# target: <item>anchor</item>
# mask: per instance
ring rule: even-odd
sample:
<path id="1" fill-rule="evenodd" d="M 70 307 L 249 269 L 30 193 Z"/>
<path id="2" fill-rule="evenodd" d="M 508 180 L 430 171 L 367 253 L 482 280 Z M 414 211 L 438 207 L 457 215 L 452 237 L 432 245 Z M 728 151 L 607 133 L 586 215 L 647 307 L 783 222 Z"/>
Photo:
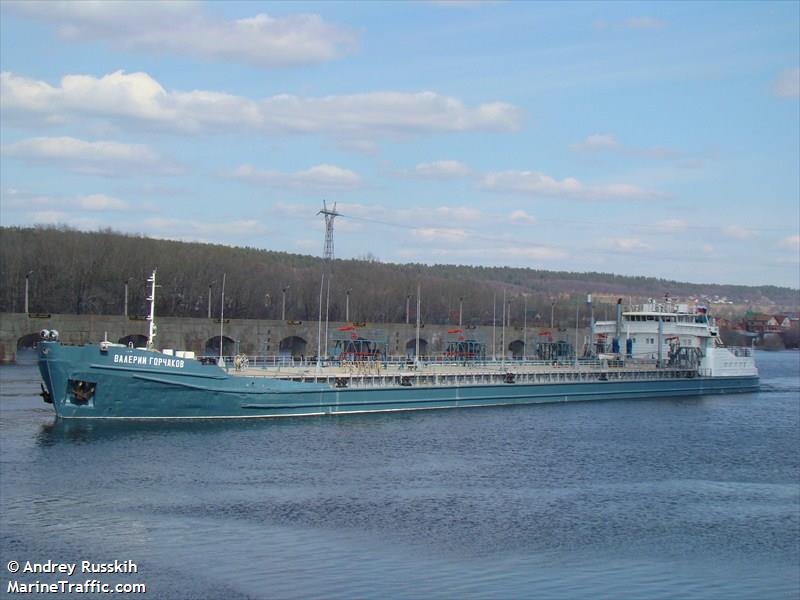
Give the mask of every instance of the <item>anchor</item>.
<path id="1" fill-rule="evenodd" d="M 42 391 L 38 394 L 42 397 L 44 402 L 47 403 L 52 404 L 53 402 L 52 398 L 50 394 L 45 388 L 41 382 L 40 385 Z"/>
<path id="2" fill-rule="evenodd" d="M 82 381 L 78 381 L 74 383 L 72 390 L 75 400 L 81 403 L 86 403 L 91 399 L 95 391 L 95 386 L 90 383 Z"/>

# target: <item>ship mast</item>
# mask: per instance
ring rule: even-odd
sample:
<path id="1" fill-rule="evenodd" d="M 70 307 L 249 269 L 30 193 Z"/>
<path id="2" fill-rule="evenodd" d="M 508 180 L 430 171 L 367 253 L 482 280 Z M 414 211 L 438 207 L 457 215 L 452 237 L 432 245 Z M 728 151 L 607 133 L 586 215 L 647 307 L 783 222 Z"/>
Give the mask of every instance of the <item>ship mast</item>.
<path id="1" fill-rule="evenodd" d="M 221 296 L 220 323 L 220 338 L 219 357 L 217 363 L 220 368 L 225 368 L 225 361 L 223 355 L 224 339 L 223 335 L 224 319 L 225 290 L 226 273 L 223 273 Z"/>
<path id="2" fill-rule="evenodd" d="M 151 284 L 151 289 L 150 296 L 146 298 L 150 303 L 150 312 L 146 319 L 149 321 L 149 331 L 147 345 L 148 350 L 154 350 L 154 339 L 156 335 L 157 328 L 155 322 L 155 293 L 157 285 L 156 284 L 156 269 L 154 269 L 151 275 L 146 281 Z"/>

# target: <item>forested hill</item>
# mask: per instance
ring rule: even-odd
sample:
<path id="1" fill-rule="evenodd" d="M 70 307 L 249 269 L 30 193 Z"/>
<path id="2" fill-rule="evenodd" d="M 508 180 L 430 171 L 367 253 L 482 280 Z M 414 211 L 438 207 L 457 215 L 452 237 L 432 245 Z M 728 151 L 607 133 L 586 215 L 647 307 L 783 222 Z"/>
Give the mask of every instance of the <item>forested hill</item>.
<path id="1" fill-rule="evenodd" d="M 226 273 L 225 314 L 233 318 L 280 319 L 285 287 L 285 319 L 308 320 L 317 319 L 320 289 L 320 258 L 255 249 L 152 239 L 107 231 L 83 232 L 60 228 L 0 228 L 0 312 L 23 312 L 25 277 L 30 272 L 29 312 L 122 314 L 125 282 L 129 277 L 129 314 L 145 314 L 145 280 L 154 267 L 158 269 L 158 315 L 206 317 L 210 289 L 213 315 L 218 316 L 222 276 Z M 548 324 L 552 302 L 557 322 L 574 314 L 575 303 L 585 301 L 585 293 L 593 292 L 597 307 L 606 311 L 615 298 L 662 298 L 666 292 L 674 298 L 725 298 L 735 304 L 714 305 L 717 315 L 754 308 L 774 312 L 797 309 L 798 291 L 783 287 L 694 284 L 642 277 L 630 277 L 600 273 L 571 273 L 519 268 L 405 264 L 387 264 L 370 260 L 335 260 L 330 293 L 330 320 L 345 320 L 346 290 L 350 290 L 350 320 L 376 322 L 405 321 L 407 296 L 411 295 L 412 320 L 418 283 L 422 286 L 422 320 L 433 323 L 457 323 L 460 297 L 463 301 L 464 324 L 491 323 L 494 305 L 499 321 L 502 310 L 501 297 L 505 289 L 513 322 L 522 321 L 523 293 L 527 298 L 529 323 Z"/>

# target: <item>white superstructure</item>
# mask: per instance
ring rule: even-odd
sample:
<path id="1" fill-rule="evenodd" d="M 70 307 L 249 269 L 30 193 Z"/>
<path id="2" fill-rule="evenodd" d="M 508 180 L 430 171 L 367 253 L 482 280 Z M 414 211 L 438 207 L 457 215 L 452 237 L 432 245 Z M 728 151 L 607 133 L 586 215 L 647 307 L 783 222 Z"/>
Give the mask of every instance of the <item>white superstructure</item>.
<path id="1" fill-rule="evenodd" d="M 668 298 L 660 303 L 652 300 L 624 311 L 620 300 L 617 306 L 617 319 L 613 321 L 599 321 L 594 324 L 592 352 L 599 355 L 606 354 L 635 359 L 654 360 L 663 366 L 672 365 L 696 367 L 700 376 L 758 376 L 752 348 L 725 347 L 719 337 L 719 331 L 714 320 L 702 306 L 691 307 L 687 304 L 674 302 Z"/>

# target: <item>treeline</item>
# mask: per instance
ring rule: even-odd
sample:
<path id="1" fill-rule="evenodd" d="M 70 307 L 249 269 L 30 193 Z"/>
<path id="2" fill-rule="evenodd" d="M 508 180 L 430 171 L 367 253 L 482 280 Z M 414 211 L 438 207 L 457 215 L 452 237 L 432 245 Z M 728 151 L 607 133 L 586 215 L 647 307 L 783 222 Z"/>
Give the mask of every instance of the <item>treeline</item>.
<path id="1" fill-rule="evenodd" d="M 128 281 L 129 315 L 147 313 L 146 279 L 155 267 L 158 271 L 157 313 L 166 316 L 206 317 L 210 295 L 212 316 L 219 317 L 223 272 L 226 278 L 225 317 L 275 319 L 316 320 L 320 294 L 321 259 L 315 257 L 256 249 L 163 240 L 122 234 L 109 230 L 84 232 L 63 228 L 40 227 L 34 228 L 0 228 L 0 312 L 23 312 L 25 279 L 29 273 L 29 312 L 89 314 L 123 314 L 125 281 Z M 407 303 L 413 323 L 418 283 L 422 291 L 422 321 L 433 323 L 457 323 L 461 308 L 464 324 L 488 324 L 503 317 L 502 295 L 505 290 L 510 324 L 521 324 L 526 302 L 528 324 L 549 325 L 552 312 L 555 323 L 574 323 L 575 306 L 584 303 L 586 294 L 606 295 L 609 303 L 595 302 L 596 318 L 613 317 L 613 297 L 662 297 L 666 293 L 681 298 L 702 294 L 725 296 L 741 304 L 770 304 L 791 307 L 797 303 L 797 291 L 788 288 L 690 284 L 653 278 L 621 276 L 601 273 L 571 273 L 519 268 L 379 263 L 373 260 L 335 260 L 330 288 L 329 319 L 345 321 L 348 293 L 350 321 L 399 322 L 405 320 Z"/>

